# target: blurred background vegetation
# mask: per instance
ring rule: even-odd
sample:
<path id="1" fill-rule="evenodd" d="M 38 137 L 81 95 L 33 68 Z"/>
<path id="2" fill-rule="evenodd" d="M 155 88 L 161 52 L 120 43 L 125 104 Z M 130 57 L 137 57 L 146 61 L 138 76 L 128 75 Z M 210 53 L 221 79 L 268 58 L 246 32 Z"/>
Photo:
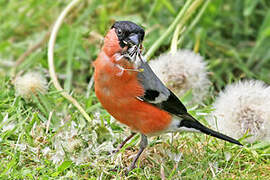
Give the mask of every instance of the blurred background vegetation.
<path id="1" fill-rule="evenodd" d="M 15 149 L 12 145 L 19 140 L 32 146 L 38 146 L 33 143 L 33 138 L 29 135 L 35 121 L 41 123 L 47 120 L 50 112 L 55 111 L 54 115 L 46 144 L 38 145 L 43 147 L 50 145 L 50 141 L 58 130 L 60 119 L 68 116 L 69 120 L 66 126 L 69 126 L 71 121 L 87 123 L 75 108 L 70 106 L 69 102 L 59 95 L 51 84 L 49 94 L 39 100 L 29 103 L 20 98 L 16 98 L 12 82 L 15 74 L 35 70 L 43 72 L 48 78 L 47 47 L 48 33 L 60 13 L 69 1 L 59 0 L 26 0 L 22 1 L 10 0 L 0 0 L 0 124 L 8 112 L 11 120 L 17 123 L 16 129 L 0 134 L 0 177 L 22 178 L 26 175 L 30 178 L 66 175 L 69 169 L 75 172 L 77 177 L 83 178 L 98 177 L 102 173 L 100 169 L 94 167 L 90 164 L 79 166 L 71 163 L 67 163 L 60 167 L 49 162 L 46 157 L 42 157 L 39 163 L 33 161 L 31 155 Z M 132 20 L 145 28 L 146 32 L 144 44 L 146 52 L 153 43 L 165 32 L 185 3 L 185 0 L 143 0 L 139 1 L 127 0 L 117 0 L 113 1 L 107 0 L 82 0 L 67 17 L 58 34 L 55 47 L 55 67 L 62 85 L 67 92 L 72 92 L 92 118 L 95 111 L 100 111 L 104 121 L 110 119 L 108 115 L 99 104 L 92 89 L 86 90 L 94 69 L 91 64 L 95 60 L 102 45 L 104 36 L 115 20 Z M 213 86 L 212 90 L 213 96 L 228 84 L 240 79 L 258 79 L 270 84 L 270 0 L 228 0 L 224 1 L 212 0 L 194 29 L 184 36 L 177 48 L 186 49 L 192 49 L 199 44 L 199 53 L 204 56 L 208 64 L 208 69 Z M 181 162 L 176 172 L 170 174 L 174 167 L 172 162 L 165 163 L 165 174 L 175 178 L 179 172 L 183 171 L 182 178 L 215 178 L 209 169 L 207 161 L 218 159 L 224 155 L 224 151 L 230 151 L 231 145 L 223 146 L 219 151 L 214 147 L 219 144 L 217 142 L 202 148 L 208 155 L 202 153 L 194 158 L 185 156 L 188 162 Z M 218 174 L 217 178 L 236 178 L 241 176 L 247 179 L 261 178 L 270 179 L 269 159 L 248 150 L 243 150 L 244 158 L 237 156 L 237 160 L 232 162 L 231 166 Z M 159 179 L 160 166 L 156 163 L 150 171 L 152 175 L 146 176 L 143 170 L 137 170 L 134 177 L 150 177 Z M 174 33 L 171 33 L 154 54 L 152 58 L 169 51 L 171 39 Z M 188 151 L 201 145 L 199 138 L 193 138 L 195 142 L 186 144 Z M 192 139 L 192 136 L 185 136 L 174 145 L 180 145 L 184 140 Z M 36 44 L 38 46 L 27 56 L 21 56 Z M 124 131 L 123 127 L 113 122 L 114 130 Z M 106 178 L 118 177 L 118 173 L 104 174 Z M 102 160 L 102 167 L 109 163 L 113 166 L 112 162 Z M 235 148 L 232 153 L 238 154 L 239 150 Z M 93 130 L 97 127 L 84 125 Z M 100 143 L 110 138 L 99 139 Z M 193 23 L 191 18 L 188 24 Z M 201 165 L 195 166 L 201 161 Z M 208 101 L 213 101 L 214 97 Z M 209 170 L 205 172 L 205 168 Z"/>
<path id="2" fill-rule="evenodd" d="M 200 45 L 199 51 L 208 61 L 210 70 L 214 72 L 215 76 L 211 76 L 213 81 L 219 89 L 229 82 L 233 81 L 240 78 L 257 78 L 269 83 L 270 54 L 269 50 L 270 44 L 269 38 L 270 34 L 269 28 L 270 24 L 269 2 L 260 0 L 248 0 L 244 1 L 240 0 L 229 0 L 225 2 L 219 1 L 212 1 L 209 5 L 203 16 L 194 29 L 186 36 L 184 41 L 179 48 L 193 48 L 196 41 L 199 37 Z M 146 50 L 150 48 L 155 41 L 167 28 L 174 19 L 178 12 L 185 2 L 180 0 L 176 1 L 159 0 L 153 1 L 146 0 L 140 1 L 93 1 L 82 1 L 78 7 L 69 15 L 61 29 L 57 40 L 56 55 L 57 60 L 56 64 L 57 72 L 64 74 L 72 67 L 72 74 L 76 74 L 80 81 L 87 82 L 87 77 L 92 76 L 89 72 L 91 62 L 95 59 L 102 44 L 102 38 L 115 20 L 131 20 L 141 25 L 146 29 L 147 33 L 144 44 Z M 67 3 L 67 1 L 28 1 L 1 1 L 1 9 L 0 43 L 1 61 L 9 61 L 13 62 L 32 45 L 40 41 L 52 26 L 56 18 Z M 47 69 L 46 43 L 39 50 L 34 52 L 19 66 L 19 70 L 40 66 Z M 158 55 L 168 50 L 172 34 L 162 45 L 154 55 Z M 71 81 L 65 84 L 71 84 Z"/>

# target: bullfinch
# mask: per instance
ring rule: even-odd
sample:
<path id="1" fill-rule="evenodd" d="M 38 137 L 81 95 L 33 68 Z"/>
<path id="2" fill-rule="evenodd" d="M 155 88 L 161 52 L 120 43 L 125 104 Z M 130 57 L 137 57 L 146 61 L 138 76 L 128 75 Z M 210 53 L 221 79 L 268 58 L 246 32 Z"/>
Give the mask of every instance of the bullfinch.
<path id="1" fill-rule="evenodd" d="M 203 133 L 241 146 L 239 141 L 220 133 L 210 129 L 203 125 L 188 113 L 186 108 L 174 93 L 164 85 L 158 77 L 154 73 L 148 64 L 145 57 L 142 54 L 142 44 L 145 33 L 143 28 L 132 22 L 128 21 L 116 21 L 113 25 L 105 37 L 102 49 L 94 63 L 95 71 L 94 75 L 95 83 L 95 93 L 102 105 L 115 119 L 131 128 L 133 133 L 120 145 L 120 148 L 137 132 L 141 134 L 140 148 L 128 170 L 132 170 L 135 166 L 138 159 L 141 154 L 147 146 L 148 142 L 147 137 L 172 132 L 194 132 Z"/>

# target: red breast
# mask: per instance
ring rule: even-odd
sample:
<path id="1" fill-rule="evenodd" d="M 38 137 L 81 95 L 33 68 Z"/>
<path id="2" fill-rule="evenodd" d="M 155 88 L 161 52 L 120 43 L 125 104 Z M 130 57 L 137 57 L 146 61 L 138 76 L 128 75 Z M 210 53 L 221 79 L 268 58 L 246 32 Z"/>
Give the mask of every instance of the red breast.
<path id="1" fill-rule="evenodd" d="M 150 104 L 144 102 L 135 97 L 143 96 L 144 92 L 143 88 L 137 79 L 137 72 L 131 71 L 124 71 L 120 76 L 121 69 L 116 65 L 120 65 L 124 68 L 132 68 L 132 64 L 124 58 L 120 60 L 116 61 L 115 56 L 114 58 L 115 53 L 119 53 L 122 49 L 119 45 L 118 39 L 113 29 L 111 29 L 105 38 L 104 45 L 97 59 L 94 63 L 95 69 L 95 89 L 96 95 L 103 106 L 113 117 L 122 123 L 125 124 L 135 131 L 138 131 L 144 134 L 153 134 L 167 129 L 171 122 L 171 116 L 168 112 L 161 110 Z"/>

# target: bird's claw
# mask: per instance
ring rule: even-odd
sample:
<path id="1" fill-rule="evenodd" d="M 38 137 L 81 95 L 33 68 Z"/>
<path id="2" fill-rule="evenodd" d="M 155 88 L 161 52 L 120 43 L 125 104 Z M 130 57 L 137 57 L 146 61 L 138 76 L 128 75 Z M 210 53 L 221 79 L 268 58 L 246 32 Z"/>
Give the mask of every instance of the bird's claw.
<path id="1" fill-rule="evenodd" d="M 119 152 L 121 150 L 119 149 L 115 149 L 111 151 L 111 154 L 115 154 Z"/>
<path id="2" fill-rule="evenodd" d="M 137 167 L 135 166 L 137 165 L 131 164 L 130 166 L 125 169 L 125 175 L 127 176 L 129 173 L 130 172 Z"/>
<path id="3" fill-rule="evenodd" d="M 117 165 L 113 168 L 109 169 L 109 171 L 116 172 L 120 169 L 122 168 L 118 165 Z"/>
<path id="4" fill-rule="evenodd" d="M 132 170 L 136 168 L 136 166 L 135 165 L 131 165 L 128 167 L 124 168 L 124 170 L 122 172 L 123 174 L 124 172 L 125 176 L 129 176 L 128 175 Z M 109 169 L 109 171 L 114 172 L 121 172 L 121 171 L 121 169 L 123 169 L 121 166 L 117 165 L 113 168 Z"/>

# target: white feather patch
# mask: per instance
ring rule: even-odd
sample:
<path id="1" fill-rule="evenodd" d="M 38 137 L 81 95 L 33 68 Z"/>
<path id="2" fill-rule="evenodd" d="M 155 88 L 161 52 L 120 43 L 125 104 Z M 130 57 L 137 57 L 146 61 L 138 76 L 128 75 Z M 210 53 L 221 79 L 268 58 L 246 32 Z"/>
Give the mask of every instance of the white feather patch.
<path id="1" fill-rule="evenodd" d="M 169 96 L 162 93 L 159 93 L 159 96 L 154 99 L 156 100 L 152 101 L 148 101 L 151 103 L 155 104 L 160 103 L 167 100 Z"/>
<path id="2" fill-rule="evenodd" d="M 173 116 L 171 123 L 167 130 L 167 132 L 197 132 L 199 133 L 200 131 L 196 129 L 192 128 L 184 127 L 180 127 L 179 129 L 179 126 L 182 120 L 183 119 L 177 116 Z"/>

